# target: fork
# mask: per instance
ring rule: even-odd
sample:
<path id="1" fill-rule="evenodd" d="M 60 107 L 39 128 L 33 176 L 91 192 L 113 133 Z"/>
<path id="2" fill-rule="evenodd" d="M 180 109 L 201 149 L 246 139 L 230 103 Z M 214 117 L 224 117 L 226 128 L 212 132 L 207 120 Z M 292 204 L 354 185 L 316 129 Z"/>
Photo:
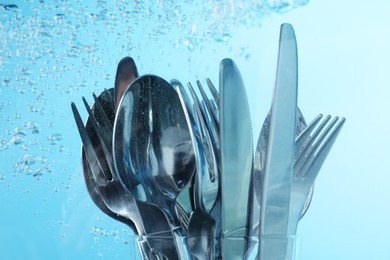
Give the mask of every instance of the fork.
<path id="1" fill-rule="evenodd" d="M 197 84 L 203 99 L 201 103 L 190 82 L 187 84 L 191 99 L 187 95 L 186 90 L 178 80 L 171 80 L 171 84 L 175 87 L 182 102 L 182 106 L 188 122 L 191 127 L 192 137 L 195 141 L 197 172 L 195 176 L 195 182 L 192 193 L 195 208 L 189 220 L 188 237 L 198 237 L 187 244 L 191 254 L 201 259 L 210 259 L 214 254 L 214 249 L 213 240 L 215 236 L 215 227 L 218 210 L 214 210 L 218 200 L 219 181 L 219 153 L 215 151 L 218 149 L 219 133 L 219 124 L 216 117 L 213 102 L 217 103 L 219 100 L 215 101 L 216 96 L 218 100 L 216 89 L 213 95 L 214 100 L 210 100 L 207 96 L 199 80 Z M 214 88 L 211 82 L 208 78 L 207 83 L 210 88 Z M 200 215 L 203 219 L 197 219 Z M 207 249 L 203 245 L 209 245 Z M 213 93 L 213 89 L 209 90 Z"/>
<path id="2" fill-rule="evenodd" d="M 97 185 L 93 177 L 92 173 L 91 166 L 87 160 L 85 152 L 82 148 L 82 161 L 83 173 L 86 186 L 91 198 L 97 207 L 107 215 L 114 219 L 119 221 L 127 225 L 135 232 L 137 232 L 135 225 L 133 221 L 129 219 L 117 214 L 107 207 L 103 200 L 101 196 Z M 102 99 L 108 95 L 109 95 L 109 91 L 105 90 L 100 97 Z M 90 124 L 89 119 L 86 120 L 85 127 L 87 128 Z M 97 98 L 94 94 L 94 98 L 98 99 Z M 101 105 L 100 103 L 99 101 L 99 105 Z"/>
<path id="3" fill-rule="evenodd" d="M 292 182 L 291 198 L 289 216 L 289 227 L 292 232 L 291 234 L 296 234 L 297 228 L 305 203 L 320 169 L 323 164 L 333 145 L 345 122 L 345 118 L 340 118 L 336 117 L 330 122 L 331 117 L 327 116 L 316 129 L 314 129 L 322 117 L 320 114 L 299 136 L 296 141 L 296 146 L 295 150 L 296 154 L 296 158 L 294 164 L 294 174 Z"/>
<path id="4" fill-rule="evenodd" d="M 204 107 L 199 100 L 191 84 L 188 82 L 188 88 L 192 98 L 192 103 L 188 95 L 186 90 L 178 80 L 171 80 L 171 85 L 173 85 L 177 91 L 190 126 L 191 135 L 194 140 L 197 162 L 197 171 L 196 178 L 197 180 L 194 188 L 195 190 L 191 195 L 196 196 L 192 199 L 194 200 L 195 208 L 200 208 L 205 211 L 209 212 L 214 204 L 218 190 L 218 182 L 219 178 L 218 173 L 218 152 L 214 151 L 215 143 L 210 130 L 212 127 L 208 122 L 209 119 Z M 209 196 L 205 198 L 205 191 Z M 198 86 L 202 87 L 199 81 Z M 210 103 L 205 107 L 209 107 Z"/>

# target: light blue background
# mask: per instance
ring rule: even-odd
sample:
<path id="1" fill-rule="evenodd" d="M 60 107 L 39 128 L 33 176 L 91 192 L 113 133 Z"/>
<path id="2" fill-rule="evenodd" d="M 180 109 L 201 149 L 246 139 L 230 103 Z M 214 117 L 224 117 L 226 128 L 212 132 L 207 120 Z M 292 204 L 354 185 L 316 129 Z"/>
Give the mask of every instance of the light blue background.
<path id="1" fill-rule="evenodd" d="M 81 96 L 85 95 L 91 103 L 91 91 L 99 92 L 104 88 L 112 87 L 117 63 L 123 56 L 132 55 L 135 59 L 141 74 L 154 73 L 167 79 L 176 78 L 184 82 L 209 77 L 217 83 L 219 61 L 227 56 L 233 58 L 240 69 L 247 87 L 254 128 L 255 144 L 262 123 L 270 106 L 276 63 L 280 23 L 289 22 L 295 27 L 299 52 L 299 105 L 307 120 L 311 121 L 318 113 L 345 116 L 348 120 L 317 179 L 314 197 L 309 210 L 299 226 L 301 241 L 299 260 L 360 259 L 390 259 L 389 226 L 390 212 L 389 163 L 390 131 L 389 116 L 390 22 L 388 1 L 312 1 L 307 4 L 283 14 L 271 13 L 265 15 L 255 8 L 255 1 L 243 1 L 243 13 L 253 12 L 245 25 L 237 19 L 240 15 L 239 0 L 229 12 L 239 14 L 232 17 L 217 16 L 224 11 L 217 8 L 215 13 L 193 11 L 208 8 L 211 2 L 197 1 L 192 9 L 187 1 L 180 13 L 195 15 L 177 20 L 173 1 L 139 2 L 139 13 L 125 13 L 124 3 L 98 2 L 15 1 L 6 3 L 19 5 L 19 11 L 6 10 L 0 7 L 0 250 L 0 259 L 130 259 L 129 229 L 107 217 L 97 209 L 88 196 L 83 182 L 80 161 L 80 141 L 70 109 L 70 102 L 74 101 L 82 109 Z M 224 41 L 206 38 L 200 31 L 204 25 L 214 21 L 230 30 Z M 18 130 L 25 141 L 17 145 L 10 142 Z M 18 164 L 25 154 L 35 159 L 35 164 Z M 23 168 L 34 172 L 42 168 L 42 174 L 39 178 L 18 170 Z M 39 127 L 39 133 L 33 133 L 29 124 L 33 120 Z M 53 134 L 60 134 L 57 141 L 52 139 Z"/>

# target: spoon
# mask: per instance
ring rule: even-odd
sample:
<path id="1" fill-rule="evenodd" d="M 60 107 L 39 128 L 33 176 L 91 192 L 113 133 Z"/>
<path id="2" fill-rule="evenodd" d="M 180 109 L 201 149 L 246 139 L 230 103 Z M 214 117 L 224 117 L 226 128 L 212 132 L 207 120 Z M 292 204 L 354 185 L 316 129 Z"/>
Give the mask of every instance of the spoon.
<path id="1" fill-rule="evenodd" d="M 174 88 L 162 78 L 152 75 L 146 75 L 138 78 L 127 88 L 119 104 L 114 125 L 113 157 L 118 175 L 123 185 L 136 199 L 156 205 L 163 210 L 173 227 L 179 234 L 184 235 L 185 231 L 182 227 L 176 211 L 176 198 L 190 181 L 194 173 L 195 165 L 194 153 L 187 123 L 179 98 Z"/>

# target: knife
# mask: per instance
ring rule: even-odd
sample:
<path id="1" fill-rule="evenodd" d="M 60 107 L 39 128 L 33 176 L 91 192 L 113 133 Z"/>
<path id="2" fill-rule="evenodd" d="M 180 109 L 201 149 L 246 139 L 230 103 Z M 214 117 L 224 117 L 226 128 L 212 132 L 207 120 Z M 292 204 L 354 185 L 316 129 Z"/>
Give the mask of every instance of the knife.
<path id="1" fill-rule="evenodd" d="M 263 182 L 263 189 L 260 217 L 260 235 L 259 252 L 261 260 L 288 259 L 289 244 L 289 225 L 288 221 L 293 169 L 297 100 L 297 49 L 295 35 L 293 28 L 290 24 L 282 24 L 280 34 L 278 59 L 276 80 L 273 97 L 270 120 L 270 130 L 269 134 L 264 177 Z"/>
<path id="2" fill-rule="evenodd" d="M 247 220 L 248 204 L 248 196 L 252 165 L 253 152 L 252 149 L 252 133 L 249 106 L 245 88 L 241 75 L 235 63 L 230 59 L 223 59 L 220 65 L 220 140 L 221 162 L 221 214 L 222 218 L 221 223 L 222 233 L 225 238 L 222 247 L 223 255 L 231 259 L 242 259 L 244 248 L 244 241 L 236 241 L 229 243 L 227 237 L 244 237 Z"/>

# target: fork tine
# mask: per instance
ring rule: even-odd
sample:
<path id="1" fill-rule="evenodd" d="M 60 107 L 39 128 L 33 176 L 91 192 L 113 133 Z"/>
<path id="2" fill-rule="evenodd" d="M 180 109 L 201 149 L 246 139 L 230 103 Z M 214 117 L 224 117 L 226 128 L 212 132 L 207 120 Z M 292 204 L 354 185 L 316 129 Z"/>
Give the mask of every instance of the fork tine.
<path id="1" fill-rule="evenodd" d="M 296 139 L 295 144 L 295 150 L 297 155 L 301 150 L 303 147 L 303 146 L 308 139 L 310 135 L 310 134 L 318 124 L 320 120 L 323 116 L 324 115 L 320 114 L 302 131 Z"/>
<path id="2" fill-rule="evenodd" d="M 215 117 L 216 122 L 218 127 L 217 126 L 218 133 L 219 131 L 219 109 L 220 99 L 219 94 L 217 90 L 214 85 L 209 78 L 206 79 L 207 85 L 208 87 L 213 97 L 213 98 L 211 101 L 212 106 Z"/>
<path id="3" fill-rule="evenodd" d="M 114 168 L 113 163 L 112 165 L 113 160 L 112 155 L 112 148 L 107 144 L 107 140 L 104 138 L 101 130 L 98 125 L 94 116 L 85 98 L 83 96 L 82 99 L 87 111 L 94 130 L 98 138 L 103 151 L 103 153 L 109 168 L 109 172 L 105 171 L 106 178 L 107 176 L 109 181 L 113 178 Z"/>
<path id="4" fill-rule="evenodd" d="M 218 109 L 220 107 L 219 102 L 220 104 L 219 100 L 220 102 L 220 97 L 218 92 L 214 85 L 208 77 L 206 80 L 206 81 L 210 91 L 217 106 Z"/>
<path id="5" fill-rule="evenodd" d="M 335 127 L 333 127 L 338 119 L 334 120 L 334 124 L 331 125 L 325 130 L 326 134 L 324 132 L 324 138 L 322 138 L 321 142 L 316 143 L 316 149 L 313 150 L 308 161 L 306 170 L 303 173 L 303 177 L 310 178 L 313 182 L 317 175 L 332 147 L 344 124 L 346 120 L 342 118 Z M 327 136 L 326 141 L 322 142 L 326 135 Z"/>
<path id="6" fill-rule="evenodd" d="M 75 104 L 72 102 L 71 104 L 72 110 L 78 130 L 80 134 L 82 141 L 87 160 L 91 168 L 93 175 L 94 179 L 98 182 L 106 179 L 106 176 L 104 176 L 104 169 L 100 163 L 100 161 L 98 155 L 97 155 L 90 138 L 79 113 Z"/>
<path id="7" fill-rule="evenodd" d="M 202 98 L 206 106 L 209 115 L 211 120 L 210 120 L 212 125 L 208 124 L 205 124 L 209 132 L 212 135 L 214 143 L 218 145 L 216 146 L 219 147 L 219 137 L 218 139 L 219 133 L 219 124 L 218 117 L 215 112 L 209 98 L 207 96 L 202 85 L 199 80 L 196 82 L 202 96 Z M 205 120 L 206 118 L 207 114 L 204 110 Z"/>
<path id="8" fill-rule="evenodd" d="M 205 132 L 205 128 L 200 127 L 204 124 L 200 121 L 204 121 L 205 113 L 202 108 L 200 104 L 199 100 L 190 82 L 188 82 L 187 85 L 191 96 L 194 103 L 193 105 L 194 109 L 194 115 L 198 118 L 197 122 L 197 126 L 200 132 L 201 132 L 202 140 L 204 139 Z"/>
<path id="9" fill-rule="evenodd" d="M 218 125 L 218 117 L 215 112 L 210 100 L 207 96 L 207 95 L 200 81 L 198 79 L 196 82 L 199 90 L 200 90 L 201 95 L 203 100 L 204 101 L 210 116 L 212 118 L 214 126 Z"/>
<path id="10" fill-rule="evenodd" d="M 111 133 L 113 132 L 113 125 L 111 121 L 109 119 L 103 106 L 98 98 L 95 94 L 96 93 L 92 93 L 94 99 L 95 105 L 99 115 L 103 121 L 101 125 L 106 126 Z M 108 90 L 107 93 L 109 94 Z"/>
<path id="11" fill-rule="evenodd" d="M 294 167 L 298 167 L 301 168 L 301 165 L 306 156 L 310 153 L 310 149 L 315 140 L 317 139 L 323 129 L 327 124 L 331 117 L 329 114 L 320 124 L 314 131 L 314 132 L 310 137 L 310 134 L 306 141 L 304 141 L 302 147 L 301 145 L 301 149 L 297 151 L 296 158 L 294 163 Z"/>
<path id="12" fill-rule="evenodd" d="M 299 175 L 304 177 L 307 170 L 308 165 L 310 165 L 311 160 L 314 156 L 314 152 L 318 149 L 324 139 L 329 133 L 332 129 L 332 128 L 338 120 L 338 117 L 335 117 L 326 127 L 324 131 L 322 131 L 326 124 L 323 122 L 320 126 L 316 131 L 316 137 L 311 139 L 310 142 L 311 144 L 306 147 L 304 155 L 302 157 L 304 158 L 302 162 L 298 165 L 299 167 L 297 172 L 297 176 Z M 314 140 L 315 138 L 315 143 L 313 144 Z"/>
<path id="13" fill-rule="evenodd" d="M 106 97 L 109 97 L 110 102 L 113 108 L 114 106 L 115 108 L 115 102 L 114 98 L 110 92 L 105 88 L 103 92 L 108 96 Z"/>
<path id="14" fill-rule="evenodd" d="M 211 139 L 210 133 L 209 133 L 207 125 L 205 121 L 206 113 L 202 108 L 200 104 L 199 100 L 191 84 L 189 82 L 188 85 L 192 98 L 193 98 L 196 111 L 197 114 L 199 114 L 199 124 L 200 122 L 199 128 L 204 132 L 204 136 L 207 148 L 208 149 L 205 149 L 207 161 L 209 168 L 210 179 L 212 182 L 215 178 L 218 171 L 217 166 L 214 162 L 216 162 L 216 160 L 214 150 L 213 142 Z M 198 85 L 199 87 L 200 83 L 199 81 Z M 207 102 L 206 105 L 207 107 Z"/>
<path id="15" fill-rule="evenodd" d="M 112 154 L 112 143 L 113 127 L 112 123 L 109 119 L 107 114 L 104 109 L 102 104 L 98 97 L 93 93 L 93 97 L 95 102 L 94 108 L 95 107 L 93 115 L 95 115 L 92 117 L 96 118 L 95 120 L 100 130 L 102 136 L 110 154 Z M 98 118 L 101 120 L 96 120 Z M 109 95 L 108 91 L 107 92 Z"/>
<path id="16" fill-rule="evenodd" d="M 188 229 L 189 219 L 189 217 L 187 213 L 181 205 L 177 203 L 176 206 L 176 210 L 178 211 L 178 215 L 179 215 L 181 220 L 183 224 L 186 228 L 187 229 Z"/>

